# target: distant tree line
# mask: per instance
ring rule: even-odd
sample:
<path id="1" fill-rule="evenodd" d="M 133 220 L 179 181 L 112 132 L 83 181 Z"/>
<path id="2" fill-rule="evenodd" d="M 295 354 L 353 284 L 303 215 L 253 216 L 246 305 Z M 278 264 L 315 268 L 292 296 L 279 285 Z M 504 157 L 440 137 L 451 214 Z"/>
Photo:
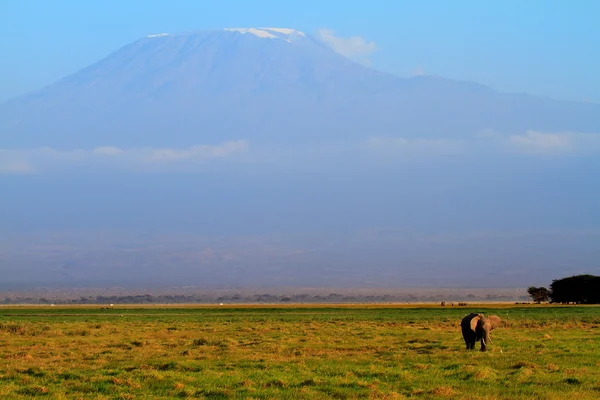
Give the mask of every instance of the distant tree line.
<path id="1" fill-rule="evenodd" d="M 600 304 L 600 277 L 592 275 L 587 274 L 572 276 L 552 281 L 549 289 L 542 287 L 536 287 L 532 286 L 528 288 L 528 292 L 533 301 L 537 303 L 549 301 L 553 303 L 566 303 L 589 304 Z"/>
<path id="2" fill-rule="evenodd" d="M 447 295 L 418 295 L 414 294 L 394 295 L 387 294 L 375 295 L 344 295 L 337 293 L 332 293 L 321 295 L 312 295 L 304 293 L 284 295 L 264 293 L 260 294 L 246 294 L 235 293 L 228 295 L 217 295 L 201 294 L 183 295 L 179 294 L 165 295 L 140 294 L 136 295 L 103 295 L 85 296 L 74 298 L 68 298 L 23 296 L 7 297 L 0 299 L 0 304 L 107 304 L 207 304 L 222 303 L 226 304 L 253 303 L 273 304 L 282 303 L 387 303 L 400 302 L 404 303 L 452 301 L 507 301 L 514 300 L 514 297 L 506 295 L 489 295 L 479 297 L 473 294 L 467 294 L 463 296 L 453 296 L 450 300 Z M 525 300 L 527 296 L 520 296 L 518 299 Z"/>

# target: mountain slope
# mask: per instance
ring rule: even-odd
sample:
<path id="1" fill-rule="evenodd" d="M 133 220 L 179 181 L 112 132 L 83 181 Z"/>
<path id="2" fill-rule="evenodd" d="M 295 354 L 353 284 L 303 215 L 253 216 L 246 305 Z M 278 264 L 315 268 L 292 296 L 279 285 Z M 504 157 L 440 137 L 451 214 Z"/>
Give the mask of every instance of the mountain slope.
<path id="1" fill-rule="evenodd" d="M 593 132 L 600 131 L 600 105 L 564 102 L 524 95 L 501 94 L 481 85 L 434 77 L 399 78 L 369 69 L 344 58 L 303 33 L 284 29 L 264 28 L 260 29 L 234 29 L 175 35 L 151 35 L 126 46 L 102 60 L 39 91 L 0 105 L 0 148 L 23 147 L 87 148 L 106 145 L 128 147 L 187 146 L 239 138 L 246 139 L 255 144 L 298 144 L 335 142 L 361 139 L 368 136 L 438 137 L 465 137 L 486 129 L 509 133 L 521 133 L 526 130 Z"/>

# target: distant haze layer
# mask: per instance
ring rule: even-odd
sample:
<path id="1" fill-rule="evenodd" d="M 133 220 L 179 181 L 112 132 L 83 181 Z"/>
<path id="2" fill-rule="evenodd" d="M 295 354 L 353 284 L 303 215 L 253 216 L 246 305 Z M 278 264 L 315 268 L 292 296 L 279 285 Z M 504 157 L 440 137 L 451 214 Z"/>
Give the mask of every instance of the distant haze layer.
<path id="1" fill-rule="evenodd" d="M 402 79 L 352 62 L 309 35 L 288 28 L 233 28 L 195 33 L 150 35 L 124 47 L 102 60 L 39 91 L 0 104 L 0 182 L 3 188 L 0 212 L 3 253 L 0 269 L 11 283 L 22 285 L 66 282 L 71 285 L 153 282 L 166 284 L 323 286 L 374 287 L 403 286 L 527 286 L 524 281 L 542 285 L 567 273 L 599 273 L 600 187 L 596 182 L 600 167 L 600 104 L 558 101 L 529 95 L 500 93 L 484 85 L 431 76 Z M 125 250 L 116 238 L 136 244 Z"/>

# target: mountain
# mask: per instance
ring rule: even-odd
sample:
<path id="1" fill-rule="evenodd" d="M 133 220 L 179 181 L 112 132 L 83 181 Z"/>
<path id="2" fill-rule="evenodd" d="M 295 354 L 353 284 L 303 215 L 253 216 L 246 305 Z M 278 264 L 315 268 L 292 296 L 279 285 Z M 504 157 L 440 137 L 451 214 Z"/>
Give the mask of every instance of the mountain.
<path id="1" fill-rule="evenodd" d="M 242 138 L 253 144 L 318 144 L 360 140 L 368 136 L 438 137 L 469 137 L 485 129 L 510 134 L 533 130 L 545 132 L 600 132 L 600 105 L 560 101 L 520 94 L 502 94 L 482 85 L 431 76 L 422 76 L 405 79 L 364 67 L 341 56 L 308 35 L 291 29 L 250 28 L 180 34 L 150 35 L 127 45 L 94 64 L 34 93 L 0 104 L 0 148 L 30 148 L 49 146 L 59 149 L 92 148 L 99 146 L 135 147 L 188 146 Z"/>

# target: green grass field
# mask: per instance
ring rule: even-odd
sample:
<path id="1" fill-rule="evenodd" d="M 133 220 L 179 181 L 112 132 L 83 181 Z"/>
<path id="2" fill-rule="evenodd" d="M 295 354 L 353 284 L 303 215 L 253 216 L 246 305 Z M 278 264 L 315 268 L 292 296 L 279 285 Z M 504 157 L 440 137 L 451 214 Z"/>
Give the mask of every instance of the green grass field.
<path id="1" fill-rule="evenodd" d="M 353 306 L 290 306 L 256 306 L 148 306 L 119 306 L 109 309 L 98 306 L 40 307 L 0 306 L 0 399 L 14 399 L 40 396 L 54 399 L 249 398 L 262 399 L 384 398 L 513 399 L 600 399 L 600 307 L 490 305 L 462 308 L 452 307 L 375 305 Z M 502 327 L 492 332 L 492 343 L 488 352 L 467 352 L 460 332 L 460 319 L 472 310 L 500 316 L 504 322 Z"/>

